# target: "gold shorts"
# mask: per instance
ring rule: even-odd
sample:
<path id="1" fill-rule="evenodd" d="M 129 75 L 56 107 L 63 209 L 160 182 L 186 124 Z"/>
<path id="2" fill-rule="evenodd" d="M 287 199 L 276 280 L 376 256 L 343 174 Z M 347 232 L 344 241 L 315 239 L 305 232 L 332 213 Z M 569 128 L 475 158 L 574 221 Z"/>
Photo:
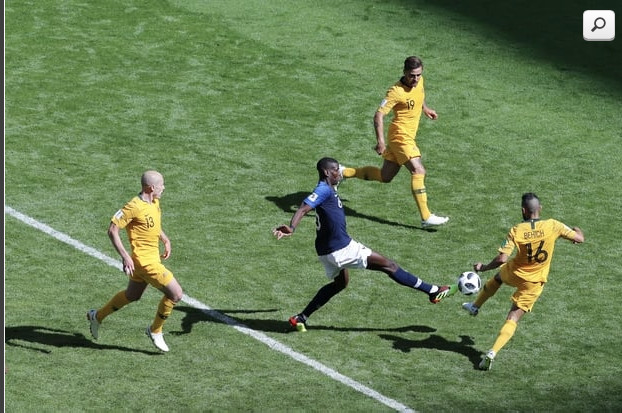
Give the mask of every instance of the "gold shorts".
<path id="1" fill-rule="evenodd" d="M 530 312 L 541 294 L 545 283 L 543 282 L 535 282 L 527 281 L 515 275 L 508 270 L 506 266 L 503 266 L 500 271 L 500 277 L 503 283 L 515 287 L 516 290 L 511 297 L 511 299 L 515 304 L 519 308 L 526 312 Z"/>
<path id="2" fill-rule="evenodd" d="M 383 153 L 382 156 L 385 160 L 401 165 L 405 164 L 407 162 L 412 158 L 421 157 L 421 152 L 414 141 L 409 143 L 390 142 L 388 146 Z"/>
<path id="3" fill-rule="evenodd" d="M 130 277 L 131 280 L 137 282 L 146 282 L 159 290 L 169 284 L 174 279 L 173 273 L 160 263 L 153 263 L 142 266 L 136 265 L 135 271 Z"/>

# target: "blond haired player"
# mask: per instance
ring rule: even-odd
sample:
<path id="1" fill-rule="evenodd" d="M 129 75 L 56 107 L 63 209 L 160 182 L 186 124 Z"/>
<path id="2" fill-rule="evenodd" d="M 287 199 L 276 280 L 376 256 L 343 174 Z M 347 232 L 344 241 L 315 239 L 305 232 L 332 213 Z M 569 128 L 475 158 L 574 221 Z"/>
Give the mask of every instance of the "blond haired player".
<path id="1" fill-rule="evenodd" d="M 433 120 L 438 118 L 436 111 L 428 107 L 425 102 L 424 81 L 422 74 L 423 66 L 421 59 L 415 56 L 410 56 L 404 61 L 403 76 L 387 92 L 374 116 L 374 126 L 377 143 L 374 150 L 384 158 L 382 168 L 367 166 L 359 168 L 352 168 L 342 167 L 343 178 L 355 178 L 390 183 L 400 170 L 401 166 L 405 166 L 411 174 L 411 192 L 420 213 L 422 226 L 440 225 L 446 223 L 449 218 L 437 216 L 431 213 L 428 207 L 426 188 L 424 182 L 426 171 L 421 160 L 421 153 L 415 141 L 420 119 L 422 113 L 427 117 Z M 388 146 L 385 141 L 384 117 L 393 110 L 393 118 L 388 129 Z"/>
<path id="2" fill-rule="evenodd" d="M 497 338 L 492 347 L 482 359 L 478 367 L 483 370 L 489 370 L 496 355 L 514 335 L 519 321 L 524 314 L 531 311 L 535 303 L 541 294 L 544 286 L 547 281 L 556 241 L 560 237 L 571 241 L 576 244 L 584 242 L 584 235 L 578 227 L 571 228 L 554 219 L 540 220 L 541 205 L 539 198 L 533 193 L 525 193 L 522 197 L 522 214 L 524 221 L 511 228 L 505 240 L 499 249 L 499 254 L 489 263 L 485 265 L 478 261 L 473 267 L 475 271 L 486 271 L 500 267 L 499 272 L 487 281 L 474 302 L 463 304 L 463 308 L 473 316 L 477 315 L 482 305 L 497 292 L 502 283 L 506 283 L 516 289 L 511 298 L 512 302 L 511 308 Z M 513 259 L 507 260 L 516 248 L 517 252 Z"/>
<path id="3" fill-rule="evenodd" d="M 170 351 L 163 337 L 162 328 L 165 321 L 171 313 L 175 304 L 181 300 L 183 293 L 182 288 L 171 272 L 161 262 L 161 258 L 168 259 L 171 253 L 171 242 L 161 227 L 160 198 L 164 190 L 164 178 L 159 172 L 151 170 L 145 172 L 141 178 L 142 191 L 112 217 L 108 230 L 108 234 L 114 247 L 122 258 L 123 270 L 130 278 L 126 289 L 118 292 L 111 300 L 98 310 L 89 310 L 86 315 L 90 323 L 90 330 L 94 338 L 98 340 L 100 324 L 107 316 L 132 302 L 140 299 L 148 284 L 162 291 L 164 295 L 160 301 L 154 321 L 145 332 L 159 350 L 165 352 Z M 119 234 L 120 230 L 126 228 L 132 253 L 127 253 Z M 164 252 L 160 255 L 159 242 L 163 242 Z"/>

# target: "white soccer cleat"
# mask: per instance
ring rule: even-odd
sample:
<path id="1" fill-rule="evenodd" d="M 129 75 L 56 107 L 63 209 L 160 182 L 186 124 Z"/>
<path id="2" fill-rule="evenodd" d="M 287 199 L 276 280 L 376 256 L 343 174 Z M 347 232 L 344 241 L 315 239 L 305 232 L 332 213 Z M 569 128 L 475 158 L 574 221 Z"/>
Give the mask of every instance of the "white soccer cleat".
<path id="1" fill-rule="evenodd" d="M 470 315 L 475 316 L 477 315 L 479 311 L 479 307 L 470 302 L 468 302 L 462 304 L 462 308 L 468 312 L 469 312 Z"/>
<path id="2" fill-rule="evenodd" d="M 150 326 L 148 326 L 146 330 L 146 334 L 151 340 L 157 349 L 158 348 L 161 352 L 166 352 L 170 351 L 168 346 L 165 342 L 163 338 L 163 334 L 162 332 L 158 333 L 153 333 Z"/>
<path id="3" fill-rule="evenodd" d="M 431 214 L 427 220 L 422 220 L 422 226 L 424 227 L 441 225 L 446 223 L 450 220 L 449 219 L 448 217 L 442 217 Z"/>
<path id="4" fill-rule="evenodd" d="M 490 370 L 496 354 L 493 350 L 491 350 L 485 355 L 484 355 L 481 361 L 478 366 L 480 370 Z"/>
<path id="5" fill-rule="evenodd" d="M 98 338 L 98 331 L 100 324 L 97 319 L 96 317 L 97 311 L 94 309 L 87 311 L 87 320 L 89 321 L 90 325 L 90 331 L 94 339 L 97 340 Z"/>

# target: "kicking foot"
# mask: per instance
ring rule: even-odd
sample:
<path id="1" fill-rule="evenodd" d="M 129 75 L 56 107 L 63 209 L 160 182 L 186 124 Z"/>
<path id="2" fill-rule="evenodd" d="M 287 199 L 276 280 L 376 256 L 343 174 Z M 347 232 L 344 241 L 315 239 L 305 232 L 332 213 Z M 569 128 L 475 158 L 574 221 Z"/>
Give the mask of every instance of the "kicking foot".
<path id="1" fill-rule="evenodd" d="M 448 285 L 442 286 L 434 293 L 429 293 L 429 299 L 431 303 L 435 304 L 450 296 L 454 295 L 458 289 L 457 285 Z"/>

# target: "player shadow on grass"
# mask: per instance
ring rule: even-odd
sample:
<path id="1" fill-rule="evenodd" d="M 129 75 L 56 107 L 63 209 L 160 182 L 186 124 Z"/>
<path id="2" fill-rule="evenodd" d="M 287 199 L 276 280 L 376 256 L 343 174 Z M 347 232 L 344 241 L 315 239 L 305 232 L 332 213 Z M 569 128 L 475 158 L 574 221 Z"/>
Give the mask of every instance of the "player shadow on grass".
<path id="1" fill-rule="evenodd" d="M 115 350 L 140 353 L 151 355 L 158 355 L 162 353 L 158 352 L 142 350 L 119 346 L 99 344 L 87 339 L 82 333 L 73 333 L 68 331 L 37 326 L 16 326 L 5 328 L 5 344 L 10 346 L 23 348 L 47 354 L 49 354 L 53 351 L 44 348 L 40 348 L 34 345 L 21 344 L 20 342 L 25 342 L 47 346 L 52 346 L 60 348 L 66 347 L 71 348 L 90 348 L 104 350 Z"/>
<path id="2" fill-rule="evenodd" d="M 457 353 L 466 356 L 473 364 L 476 369 L 481 359 L 481 352 L 472 346 L 475 344 L 471 337 L 463 335 L 459 336 L 461 341 L 450 341 L 441 336 L 433 334 L 424 339 L 418 340 L 412 340 L 392 335 L 381 334 L 378 336 L 393 343 L 393 348 L 408 354 L 413 349 L 424 348 Z"/>
<path id="3" fill-rule="evenodd" d="M 216 322 L 236 326 L 245 327 L 257 331 L 288 334 L 296 331 L 291 326 L 287 320 L 259 319 L 241 318 L 234 318 L 226 314 L 245 314 L 275 312 L 279 309 L 255 310 L 245 310 L 207 309 L 203 310 L 185 306 L 175 306 L 175 311 L 181 311 L 187 314 L 182 318 L 181 331 L 171 331 L 171 335 L 176 335 L 189 334 L 194 324 L 201 322 Z M 309 330 L 319 330 L 353 332 L 408 332 L 431 333 L 437 330 L 427 326 L 417 325 L 389 328 L 365 327 L 341 327 L 317 325 L 314 324 L 309 326 Z"/>
<path id="4" fill-rule="evenodd" d="M 229 309 L 199 309 L 187 306 L 178 305 L 174 307 L 174 311 L 180 311 L 185 313 L 181 325 L 181 331 L 171 331 L 170 334 L 177 335 L 190 334 L 194 325 L 200 322 L 215 322 L 235 326 L 246 327 L 256 329 L 244 320 L 239 320 L 226 314 L 234 314 L 243 313 L 247 314 L 254 313 L 276 312 L 279 309 L 251 310 Z M 268 323 L 272 320 L 261 320 Z"/>
<path id="5" fill-rule="evenodd" d="M 309 331 L 318 330 L 322 330 L 344 332 L 407 332 L 430 333 L 437 331 L 434 328 L 422 325 L 411 325 L 400 327 L 381 328 L 375 327 L 348 327 L 328 326 L 311 324 L 307 326 Z M 294 331 L 287 321 L 286 326 L 289 334 Z"/>
<path id="6" fill-rule="evenodd" d="M 275 196 L 266 196 L 265 199 L 272 202 L 285 212 L 291 213 L 295 213 L 301 203 L 310 193 L 301 191 L 298 192 L 279 197 Z M 360 213 L 353 209 L 345 205 L 348 200 L 344 198 L 340 198 L 344 204 L 345 216 L 366 219 L 370 221 L 392 226 L 397 226 L 412 229 L 417 229 L 429 232 L 436 232 L 437 228 L 424 228 L 420 226 L 409 225 L 392 221 L 377 217 Z"/>

